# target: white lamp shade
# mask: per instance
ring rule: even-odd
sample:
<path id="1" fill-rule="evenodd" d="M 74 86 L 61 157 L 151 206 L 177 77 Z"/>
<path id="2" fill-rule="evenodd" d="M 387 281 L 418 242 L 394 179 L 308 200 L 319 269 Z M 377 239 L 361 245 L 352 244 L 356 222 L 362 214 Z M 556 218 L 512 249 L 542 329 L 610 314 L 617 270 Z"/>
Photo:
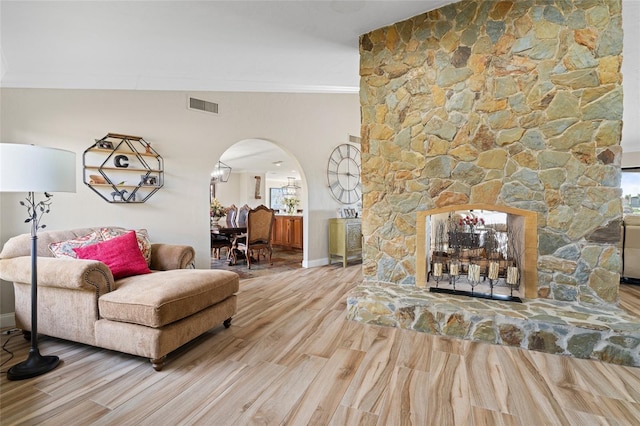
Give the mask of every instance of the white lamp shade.
<path id="1" fill-rule="evenodd" d="M 75 153 L 70 151 L 24 144 L 0 143 L 0 192 L 76 192 L 76 175 Z"/>

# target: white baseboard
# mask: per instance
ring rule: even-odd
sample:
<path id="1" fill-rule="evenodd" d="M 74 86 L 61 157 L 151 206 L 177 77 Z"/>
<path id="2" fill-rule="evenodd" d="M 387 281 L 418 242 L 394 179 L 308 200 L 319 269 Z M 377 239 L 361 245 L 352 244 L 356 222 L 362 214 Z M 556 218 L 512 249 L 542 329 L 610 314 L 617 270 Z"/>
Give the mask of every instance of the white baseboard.
<path id="1" fill-rule="evenodd" d="M 0 315 L 0 328 L 11 328 L 15 327 L 15 314 L 16 313 L 12 312 L 11 313 L 7 313 L 3 314 Z"/>
<path id="2" fill-rule="evenodd" d="M 305 268 L 315 267 L 327 265 L 329 264 L 328 258 L 322 258 L 320 259 L 310 260 L 302 262 L 302 267 Z"/>

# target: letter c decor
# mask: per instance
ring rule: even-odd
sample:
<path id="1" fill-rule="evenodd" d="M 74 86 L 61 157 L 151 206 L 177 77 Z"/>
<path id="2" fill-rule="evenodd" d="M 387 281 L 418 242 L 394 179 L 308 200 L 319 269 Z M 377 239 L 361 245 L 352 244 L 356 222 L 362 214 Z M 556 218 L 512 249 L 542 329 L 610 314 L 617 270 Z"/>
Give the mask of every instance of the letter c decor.
<path id="1" fill-rule="evenodd" d="M 127 156 L 125 155 L 117 155 L 116 157 L 115 155 L 114 162 L 115 166 L 119 168 L 127 168 L 129 165 L 128 160 L 129 160 Z M 123 161 L 128 161 L 124 163 L 123 162 Z"/>

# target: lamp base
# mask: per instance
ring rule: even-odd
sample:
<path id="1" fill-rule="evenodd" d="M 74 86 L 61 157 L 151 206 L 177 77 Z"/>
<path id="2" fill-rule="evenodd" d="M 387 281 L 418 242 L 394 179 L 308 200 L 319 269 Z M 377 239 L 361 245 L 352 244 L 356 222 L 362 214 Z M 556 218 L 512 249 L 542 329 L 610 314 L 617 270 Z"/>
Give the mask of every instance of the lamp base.
<path id="1" fill-rule="evenodd" d="M 41 356 L 37 349 L 31 349 L 27 360 L 15 365 L 8 370 L 7 377 L 10 380 L 24 380 L 44 374 L 54 369 L 59 364 L 60 360 L 58 356 Z"/>

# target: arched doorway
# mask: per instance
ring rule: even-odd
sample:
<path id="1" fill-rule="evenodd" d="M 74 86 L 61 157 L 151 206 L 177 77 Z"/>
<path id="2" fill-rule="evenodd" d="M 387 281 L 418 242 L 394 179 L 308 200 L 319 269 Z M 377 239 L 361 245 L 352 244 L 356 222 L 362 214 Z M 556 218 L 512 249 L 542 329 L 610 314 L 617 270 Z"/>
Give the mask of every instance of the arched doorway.
<path id="1" fill-rule="evenodd" d="M 246 139 L 237 142 L 227 149 L 212 165 L 211 187 L 210 197 L 225 207 L 232 206 L 241 207 L 246 205 L 252 209 L 262 204 L 276 211 L 276 224 L 273 229 L 272 243 L 274 247 L 274 265 L 267 268 L 268 262 L 263 262 L 262 268 L 256 266 L 256 271 L 263 269 L 263 274 L 301 266 L 305 255 L 304 242 L 303 238 L 308 199 L 305 180 L 298 161 L 276 143 L 263 139 Z M 225 269 L 232 268 L 242 276 L 249 274 L 244 264 L 234 266 L 226 264 Z M 293 215 L 286 213 L 286 199 L 293 199 L 296 203 Z M 212 258 L 212 266 L 223 267 L 224 257 L 221 262 Z M 219 222 L 226 225 L 226 217 Z M 257 264 L 252 262 L 252 272 Z"/>

